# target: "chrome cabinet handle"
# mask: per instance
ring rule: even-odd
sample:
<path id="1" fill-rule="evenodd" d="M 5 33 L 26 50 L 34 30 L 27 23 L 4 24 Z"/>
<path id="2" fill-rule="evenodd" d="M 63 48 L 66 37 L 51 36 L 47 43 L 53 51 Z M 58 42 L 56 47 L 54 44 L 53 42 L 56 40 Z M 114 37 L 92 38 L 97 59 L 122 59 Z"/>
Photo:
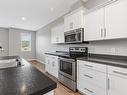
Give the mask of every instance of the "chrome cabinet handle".
<path id="1" fill-rule="evenodd" d="M 94 66 L 88 65 L 83 65 L 87 67 L 91 67 L 92 68 Z"/>
<path id="2" fill-rule="evenodd" d="M 94 78 L 88 75 L 83 75 L 86 77 L 93 79 Z"/>
<path id="3" fill-rule="evenodd" d="M 57 36 L 56 41 L 57 42 L 59 42 L 59 38 Z"/>
<path id="4" fill-rule="evenodd" d="M 49 65 L 49 61 L 48 59 L 48 63 Z"/>
<path id="5" fill-rule="evenodd" d="M 110 79 L 108 79 L 108 91 L 110 88 Z"/>
<path id="6" fill-rule="evenodd" d="M 86 88 L 83 88 L 86 90 L 91 93 L 95 93 L 94 92 Z"/>
<path id="7" fill-rule="evenodd" d="M 120 74 L 126 76 L 127 76 L 127 73 L 117 72 L 119 71 L 113 71 L 113 73 Z"/>
<path id="8" fill-rule="evenodd" d="M 101 27 L 101 37 L 103 37 L 103 29 Z"/>
<path id="9" fill-rule="evenodd" d="M 73 23 L 72 21 L 69 25 L 70 29 L 73 29 Z"/>
<path id="10" fill-rule="evenodd" d="M 55 65 L 53 62 L 52 64 L 53 68 Z"/>
<path id="11" fill-rule="evenodd" d="M 106 31 L 107 31 L 105 27 L 104 29 L 104 37 L 106 37 Z"/>

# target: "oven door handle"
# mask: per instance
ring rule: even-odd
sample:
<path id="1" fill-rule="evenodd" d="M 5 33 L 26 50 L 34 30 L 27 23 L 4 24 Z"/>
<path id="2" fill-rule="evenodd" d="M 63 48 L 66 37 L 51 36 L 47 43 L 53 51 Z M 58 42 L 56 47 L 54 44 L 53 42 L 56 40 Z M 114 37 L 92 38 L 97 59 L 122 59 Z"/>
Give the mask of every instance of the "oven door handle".
<path id="1" fill-rule="evenodd" d="M 70 63 L 75 63 L 75 60 L 71 59 L 59 58 L 60 61 L 64 61 Z"/>

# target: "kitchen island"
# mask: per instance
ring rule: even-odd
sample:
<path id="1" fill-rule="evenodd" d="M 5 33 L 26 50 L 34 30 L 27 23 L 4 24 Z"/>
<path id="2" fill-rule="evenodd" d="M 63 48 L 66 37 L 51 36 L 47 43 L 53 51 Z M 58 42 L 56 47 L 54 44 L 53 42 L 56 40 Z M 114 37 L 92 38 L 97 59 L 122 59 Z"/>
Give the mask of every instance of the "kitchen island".
<path id="1" fill-rule="evenodd" d="M 0 95 L 53 95 L 53 91 L 57 86 L 57 84 L 41 72 L 34 67 L 28 62 L 26 60 L 22 59 L 22 61 L 23 65 L 21 66 L 16 67 L 12 68 L 0 69 Z"/>

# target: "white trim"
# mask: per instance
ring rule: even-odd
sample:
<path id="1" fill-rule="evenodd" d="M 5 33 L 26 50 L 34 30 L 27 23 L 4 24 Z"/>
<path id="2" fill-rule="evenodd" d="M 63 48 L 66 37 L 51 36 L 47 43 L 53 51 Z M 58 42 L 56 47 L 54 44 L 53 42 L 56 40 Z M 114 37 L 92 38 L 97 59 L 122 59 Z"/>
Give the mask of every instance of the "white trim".
<path id="1" fill-rule="evenodd" d="M 38 60 L 36 58 L 34 59 L 35 58 L 31 59 L 26 59 L 27 61 Z"/>
<path id="2" fill-rule="evenodd" d="M 54 95 L 54 91 L 55 90 L 51 91 L 46 94 L 43 95 Z"/>
<path id="3" fill-rule="evenodd" d="M 80 7 L 74 10 L 69 12 L 69 13 L 64 16 L 64 18 L 65 18 L 76 13 L 77 12 L 83 10 L 81 11 L 86 11 L 87 9 L 83 6 Z"/>
<path id="4" fill-rule="evenodd" d="M 44 64 L 46 63 L 38 59 L 36 59 L 37 61 L 43 64 Z"/>

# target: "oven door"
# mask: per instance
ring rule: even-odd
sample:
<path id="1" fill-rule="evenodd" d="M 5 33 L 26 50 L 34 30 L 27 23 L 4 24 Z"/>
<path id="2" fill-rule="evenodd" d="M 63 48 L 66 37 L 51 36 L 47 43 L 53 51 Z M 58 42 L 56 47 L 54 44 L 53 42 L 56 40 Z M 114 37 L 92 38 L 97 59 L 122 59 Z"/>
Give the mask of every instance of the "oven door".
<path id="1" fill-rule="evenodd" d="M 73 59 L 63 58 L 59 58 L 59 73 L 68 78 L 75 81 L 76 79 L 76 61 Z"/>

